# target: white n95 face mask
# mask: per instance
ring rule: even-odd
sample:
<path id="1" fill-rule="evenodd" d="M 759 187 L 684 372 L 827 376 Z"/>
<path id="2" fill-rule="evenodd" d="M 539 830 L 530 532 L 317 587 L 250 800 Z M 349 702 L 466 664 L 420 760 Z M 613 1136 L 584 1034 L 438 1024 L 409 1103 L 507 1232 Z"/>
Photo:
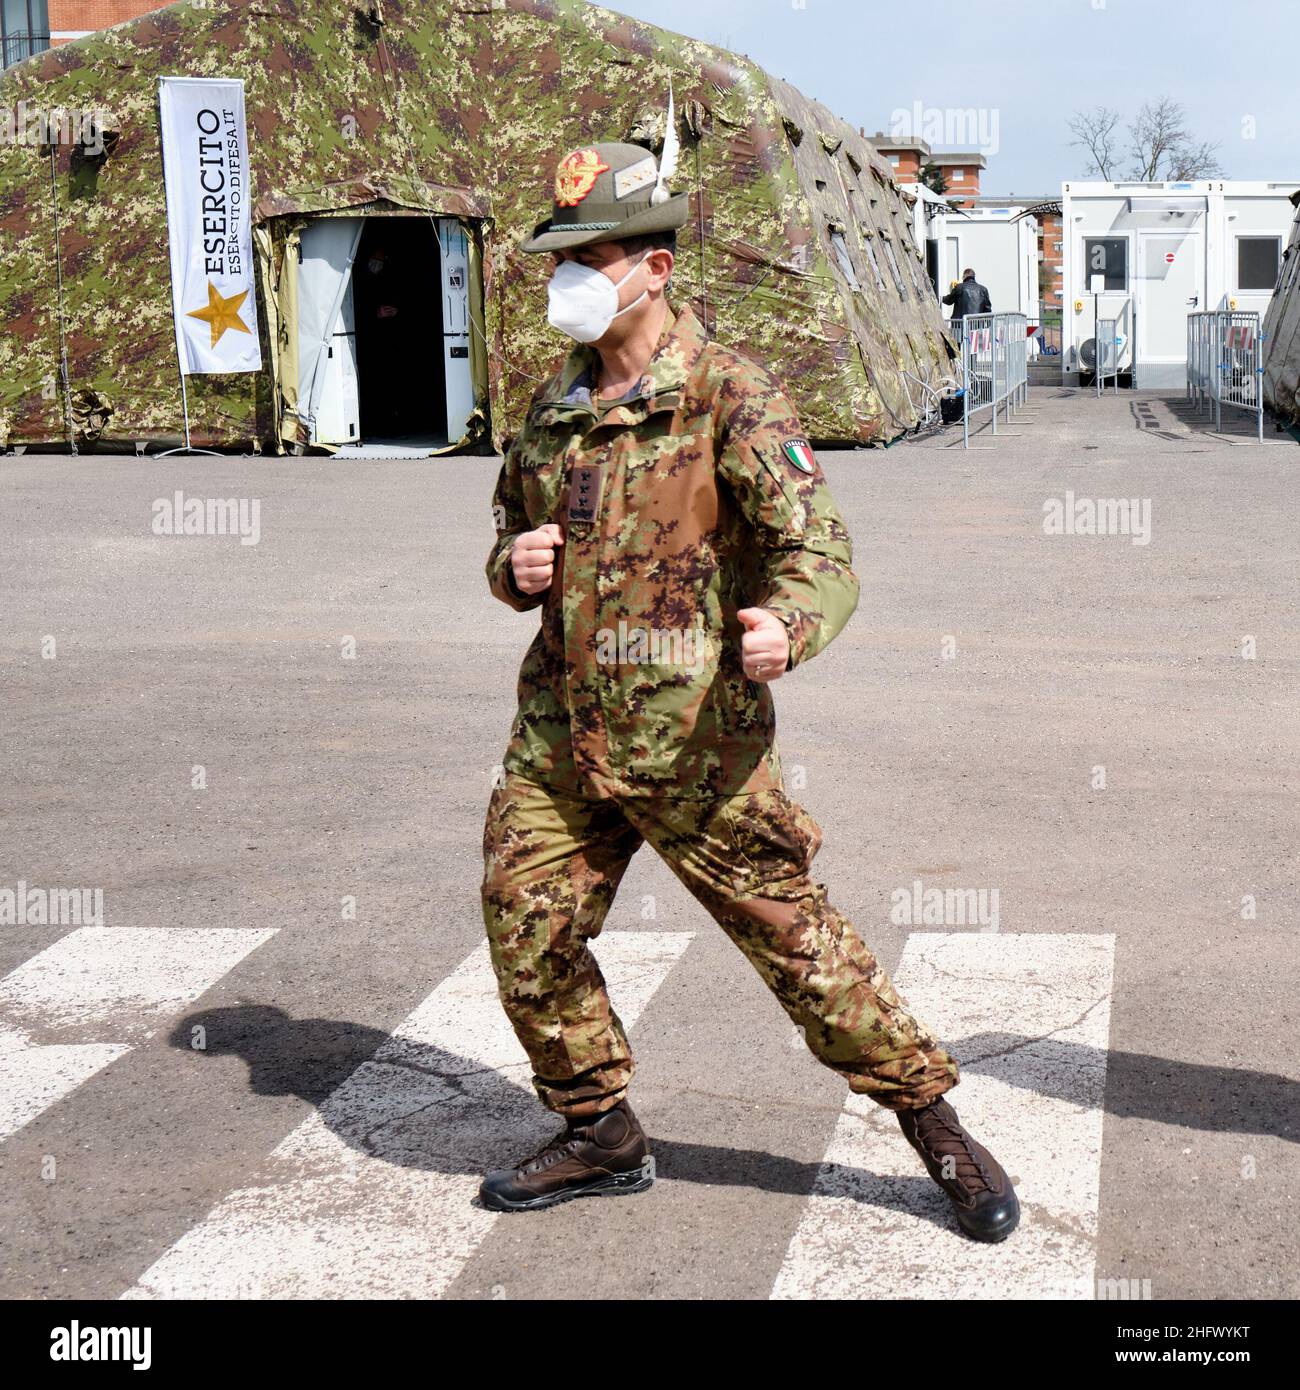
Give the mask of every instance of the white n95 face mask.
<path id="1" fill-rule="evenodd" d="M 647 258 L 648 250 L 618 282 L 613 282 L 600 270 L 573 260 L 564 261 L 557 268 L 548 285 L 548 322 L 580 343 L 591 343 L 602 337 L 614 320 L 637 305 L 647 295 L 645 291 L 624 308 L 618 310 L 618 290 Z"/>

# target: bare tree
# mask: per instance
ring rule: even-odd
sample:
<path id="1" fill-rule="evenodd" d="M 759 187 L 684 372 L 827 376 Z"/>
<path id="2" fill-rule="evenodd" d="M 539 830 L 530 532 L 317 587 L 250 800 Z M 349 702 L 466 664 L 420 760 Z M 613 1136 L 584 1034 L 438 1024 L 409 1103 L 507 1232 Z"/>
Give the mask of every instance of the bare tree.
<path id="1" fill-rule="evenodd" d="M 1120 174 L 1120 113 L 1108 108 L 1075 112 L 1067 124 L 1076 137 L 1071 143 L 1086 149 L 1090 160 L 1085 172 L 1106 181 L 1125 178 L 1137 181 L 1179 181 L 1212 177 L 1224 173 L 1217 159 L 1218 144 L 1194 141 L 1183 105 L 1170 98 L 1163 97 L 1143 104 L 1135 119 L 1128 126 L 1130 163 L 1126 172 Z"/>
<path id="2" fill-rule="evenodd" d="M 1133 162 L 1130 177 L 1147 181 L 1180 180 L 1208 177 L 1223 173 L 1216 157 L 1218 146 L 1207 142 L 1194 144 L 1184 107 L 1170 98 L 1164 97 L 1144 104 L 1129 128 Z"/>
<path id="3" fill-rule="evenodd" d="M 1084 147 L 1089 156 L 1089 163 L 1084 174 L 1094 175 L 1104 181 L 1110 182 L 1116 177 L 1119 154 L 1119 137 L 1117 133 L 1121 118 L 1120 112 L 1107 108 L 1076 112 L 1069 118 L 1068 125 L 1076 138 L 1070 143 Z"/>
<path id="4" fill-rule="evenodd" d="M 1177 148 L 1186 144 L 1190 137 L 1182 107 L 1168 98 L 1161 98 L 1153 103 L 1144 103 L 1138 115 L 1129 127 L 1132 161 L 1130 177 L 1137 180 L 1155 181 L 1162 177 L 1160 171 Z"/>
<path id="5" fill-rule="evenodd" d="M 1170 180 L 1181 181 L 1220 176 L 1224 172 L 1216 157 L 1219 146 L 1207 142 L 1194 146 L 1189 144 L 1175 152 L 1168 161 L 1165 177 Z"/>

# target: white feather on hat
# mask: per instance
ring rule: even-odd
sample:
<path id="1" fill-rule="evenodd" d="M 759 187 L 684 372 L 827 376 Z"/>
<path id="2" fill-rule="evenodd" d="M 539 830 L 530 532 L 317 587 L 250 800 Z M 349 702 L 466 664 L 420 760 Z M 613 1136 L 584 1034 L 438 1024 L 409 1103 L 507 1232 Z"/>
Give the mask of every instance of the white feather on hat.
<path id="1" fill-rule="evenodd" d="M 679 140 L 677 135 L 674 111 L 672 84 L 670 79 L 667 113 L 664 141 L 655 185 L 652 191 L 650 201 L 653 206 L 666 202 L 671 195 L 666 183 L 676 171 L 679 153 Z"/>

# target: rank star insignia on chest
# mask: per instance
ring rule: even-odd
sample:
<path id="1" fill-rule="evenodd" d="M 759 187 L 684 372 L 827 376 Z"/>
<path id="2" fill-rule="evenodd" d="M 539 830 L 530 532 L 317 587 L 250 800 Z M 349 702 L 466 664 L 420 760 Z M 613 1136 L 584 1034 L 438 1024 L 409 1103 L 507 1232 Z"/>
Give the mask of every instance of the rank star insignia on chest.
<path id="1" fill-rule="evenodd" d="M 815 462 L 813 451 L 807 440 L 802 438 L 795 438 L 782 441 L 783 451 L 791 463 L 803 472 L 810 474 L 814 472 Z"/>
<path id="2" fill-rule="evenodd" d="M 567 516 L 570 522 L 593 523 L 599 513 L 602 481 L 602 469 L 599 464 L 579 465 L 574 468 Z"/>

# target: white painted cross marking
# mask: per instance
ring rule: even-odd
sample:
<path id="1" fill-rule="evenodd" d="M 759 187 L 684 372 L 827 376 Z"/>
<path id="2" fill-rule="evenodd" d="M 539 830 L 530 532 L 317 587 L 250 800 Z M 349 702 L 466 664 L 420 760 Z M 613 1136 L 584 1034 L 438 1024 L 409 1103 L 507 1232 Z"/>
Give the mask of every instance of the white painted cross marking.
<path id="1" fill-rule="evenodd" d="M 32 1030 L 92 1029 L 118 1037 L 150 1025 L 192 1003 L 255 948 L 276 933 L 274 929 L 84 927 L 67 934 L 0 980 L 0 1016 L 17 1027 Z"/>
<path id="2" fill-rule="evenodd" d="M 92 1075 L 131 1049 L 124 1045 L 63 1045 L 43 1046 L 17 1045 L 0 1048 L 0 1073 L 4 1077 L 0 1089 L 0 1140 L 6 1139 L 55 1102 L 73 1091 Z"/>
<path id="3" fill-rule="evenodd" d="M 397 1029 L 371 1060 L 361 1065 L 270 1156 L 276 1176 L 271 1185 L 235 1190 L 155 1262 L 123 1298 L 433 1298 L 444 1293 L 491 1229 L 498 1214 L 473 1204 L 484 1170 L 510 1166 L 562 1126 L 558 1117 L 542 1108 L 531 1085 L 532 1068 L 501 1006 L 485 941 Z M 629 1030 L 691 940 L 693 933 L 610 932 L 593 943 L 617 1014 Z"/>
<path id="4" fill-rule="evenodd" d="M 167 928 L 86 928 L 68 933 L 0 979 L 0 1141 L 8 1137 L 128 1050 L 150 1027 L 192 1003 L 266 939 L 275 934 L 275 929 Z M 27 1029 L 41 1038 L 62 1034 L 77 1037 L 77 1042 L 32 1042 Z M 96 1039 L 108 1036 L 118 1040 L 111 1043 L 80 1041 L 88 1034 Z"/>
<path id="5" fill-rule="evenodd" d="M 909 938 L 895 983 L 913 1012 L 953 1050 L 962 1068 L 961 1083 L 946 1094 L 965 1128 L 991 1151 L 1015 1181 L 1022 1212 L 1019 1228 L 1000 1245 L 972 1241 L 959 1230 L 947 1195 L 931 1180 L 891 1113 L 865 1097 L 852 1095 L 842 1114 L 770 1297 L 848 1299 L 879 1296 L 937 1299 L 1093 1298 L 1105 1077 L 1115 937 L 1108 934 L 913 933 Z"/>

